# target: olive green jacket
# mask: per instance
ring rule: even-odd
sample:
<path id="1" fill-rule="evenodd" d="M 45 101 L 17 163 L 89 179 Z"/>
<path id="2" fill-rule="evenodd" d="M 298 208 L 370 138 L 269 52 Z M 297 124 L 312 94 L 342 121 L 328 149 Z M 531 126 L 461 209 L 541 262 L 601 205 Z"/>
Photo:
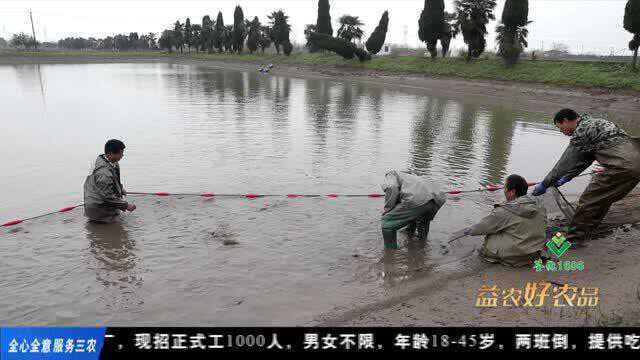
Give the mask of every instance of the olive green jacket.
<path id="1" fill-rule="evenodd" d="M 486 235 L 481 251 L 482 256 L 493 261 L 515 266 L 527 264 L 542 251 L 546 240 L 546 211 L 537 200 L 532 197 L 525 195 L 495 208 L 490 215 L 484 218 L 477 224 L 468 229 L 468 235 Z"/>
<path id="2" fill-rule="evenodd" d="M 101 154 L 96 160 L 93 171 L 87 177 L 84 184 L 84 208 L 85 216 L 93 221 L 104 222 L 109 222 L 113 221 L 120 211 L 126 210 L 128 206 L 127 202 L 123 200 L 124 190 L 120 180 L 120 170 L 117 164 L 113 165 Z"/>

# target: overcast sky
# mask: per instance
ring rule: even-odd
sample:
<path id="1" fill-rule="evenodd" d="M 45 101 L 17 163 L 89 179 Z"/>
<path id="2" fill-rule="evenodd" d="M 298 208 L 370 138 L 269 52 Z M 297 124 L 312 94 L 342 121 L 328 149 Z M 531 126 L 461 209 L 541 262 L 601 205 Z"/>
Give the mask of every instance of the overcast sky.
<path id="1" fill-rule="evenodd" d="M 37 38 L 51 42 L 68 36 L 103 37 L 117 33 L 137 32 L 142 33 L 152 32 L 159 33 L 164 29 L 171 28 L 176 19 L 191 18 L 192 23 L 200 23 L 204 15 L 216 16 L 218 11 L 222 11 L 227 25 L 233 23 L 233 11 L 236 5 L 242 6 L 246 17 L 258 16 L 263 23 L 267 22 L 266 15 L 274 10 L 283 9 L 289 15 L 292 28 L 291 39 L 299 43 L 304 41 L 303 29 L 305 24 L 317 22 L 317 0 L 109 0 L 38 0 L 0 0 L 0 37 L 9 38 L 13 32 L 32 32 L 27 9 L 33 9 Z M 529 37 L 530 49 L 550 48 L 554 42 L 568 44 L 572 52 L 608 54 L 613 50 L 616 54 L 629 54 L 627 45 L 632 36 L 622 26 L 626 0 L 530 0 L 530 20 L 534 21 L 529 27 Z M 417 22 L 424 3 L 424 0 L 330 0 L 334 32 L 339 27 L 335 24 L 342 14 L 358 15 L 365 24 L 365 40 L 377 24 L 383 11 L 390 10 L 390 24 L 387 42 L 414 46 L 418 45 Z M 489 47 L 495 48 L 495 21 L 489 25 L 490 33 L 488 37 Z M 499 20 L 505 0 L 499 0 L 495 13 Z M 447 11 L 453 11 L 453 0 L 445 0 Z M 463 45 L 460 35 L 453 45 L 456 49 Z"/>

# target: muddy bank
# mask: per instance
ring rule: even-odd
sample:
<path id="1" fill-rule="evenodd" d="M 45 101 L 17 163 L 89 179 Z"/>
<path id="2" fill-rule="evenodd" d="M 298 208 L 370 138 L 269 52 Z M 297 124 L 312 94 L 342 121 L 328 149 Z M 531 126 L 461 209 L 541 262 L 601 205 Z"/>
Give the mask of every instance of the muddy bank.
<path id="1" fill-rule="evenodd" d="M 304 78 L 318 78 L 365 83 L 371 86 L 401 89 L 405 91 L 456 99 L 489 98 L 496 104 L 515 105 L 522 110 L 532 112 L 542 112 L 551 114 L 563 107 L 571 107 L 586 112 L 607 113 L 622 121 L 630 121 L 637 120 L 640 109 L 640 94 L 634 91 L 591 88 L 587 89 L 559 87 L 539 84 L 486 80 L 473 80 L 450 78 L 437 78 L 413 74 L 390 73 L 344 66 L 276 64 L 270 74 Z M 255 71 L 257 62 L 240 61 L 232 59 L 209 59 L 167 56 L 103 56 L 97 55 L 75 56 L 22 56 L 13 54 L 0 56 L 0 64 L 72 64 L 85 63 L 89 64 L 102 63 L 164 63 L 191 64 L 237 70 Z"/>
<path id="2" fill-rule="evenodd" d="M 317 319 L 316 325 L 331 326 L 636 326 L 640 325 L 640 280 L 637 275 L 640 270 L 637 260 L 640 255 L 640 224 L 612 227 L 610 232 L 580 248 L 572 247 L 561 260 L 584 261 L 584 271 L 562 272 L 536 271 L 532 266 L 517 269 L 486 263 L 474 254 L 461 260 L 457 267 L 460 271 L 435 277 L 427 277 L 396 288 L 385 301 L 368 304 L 355 305 L 349 309 L 338 309 Z M 526 283 L 541 282 L 552 283 L 542 306 L 523 306 Z M 559 289 L 565 285 L 576 288 L 579 297 L 583 288 L 599 288 L 597 306 L 579 306 L 571 290 L 564 296 Z M 614 205 L 608 217 L 620 219 L 628 215 L 637 220 L 638 212 L 634 203 L 638 197 L 630 197 Z M 496 307 L 476 307 L 479 287 L 496 285 L 498 290 Z M 518 307 L 509 302 L 505 307 L 503 291 L 511 288 L 522 289 Z M 481 238 L 476 238 L 464 240 L 480 244 Z M 538 304 L 539 298 L 533 302 Z"/>

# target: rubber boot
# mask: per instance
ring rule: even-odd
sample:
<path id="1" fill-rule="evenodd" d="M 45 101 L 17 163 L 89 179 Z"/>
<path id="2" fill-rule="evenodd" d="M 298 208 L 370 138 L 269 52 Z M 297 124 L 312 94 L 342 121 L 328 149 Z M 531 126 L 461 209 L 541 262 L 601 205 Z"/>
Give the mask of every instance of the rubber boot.
<path id="1" fill-rule="evenodd" d="M 424 217 L 423 218 L 419 218 L 417 221 L 417 233 L 418 231 L 417 239 L 421 241 L 426 241 L 428 237 L 429 229 L 430 225 L 430 221 L 428 218 Z"/>
<path id="2" fill-rule="evenodd" d="M 397 236 L 396 231 L 388 231 L 382 230 L 383 237 L 385 249 L 398 249 L 397 238 Z"/>

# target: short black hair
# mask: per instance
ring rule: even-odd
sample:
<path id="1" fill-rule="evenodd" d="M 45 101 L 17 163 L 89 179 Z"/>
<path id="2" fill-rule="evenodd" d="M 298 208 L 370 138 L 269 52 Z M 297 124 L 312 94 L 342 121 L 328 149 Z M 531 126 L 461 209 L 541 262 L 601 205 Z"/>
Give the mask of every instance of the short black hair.
<path id="1" fill-rule="evenodd" d="M 125 144 L 121 141 L 116 139 L 112 139 L 107 141 L 104 147 L 104 150 L 105 154 L 115 154 L 119 153 L 125 149 Z"/>
<path id="2" fill-rule="evenodd" d="M 515 189 L 517 198 L 526 195 L 528 191 L 528 184 L 524 178 L 516 174 L 512 174 L 507 177 L 505 185 L 505 189 L 508 191 Z"/>
<path id="3" fill-rule="evenodd" d="M 556 113 L 555 117 L 554 118 L 554 124 L 562 123 L 566 120 L 574 120 L 578 118 L 579 114 L 575 111 L 571 109 L 567 108 L 565 108 Z"/>

